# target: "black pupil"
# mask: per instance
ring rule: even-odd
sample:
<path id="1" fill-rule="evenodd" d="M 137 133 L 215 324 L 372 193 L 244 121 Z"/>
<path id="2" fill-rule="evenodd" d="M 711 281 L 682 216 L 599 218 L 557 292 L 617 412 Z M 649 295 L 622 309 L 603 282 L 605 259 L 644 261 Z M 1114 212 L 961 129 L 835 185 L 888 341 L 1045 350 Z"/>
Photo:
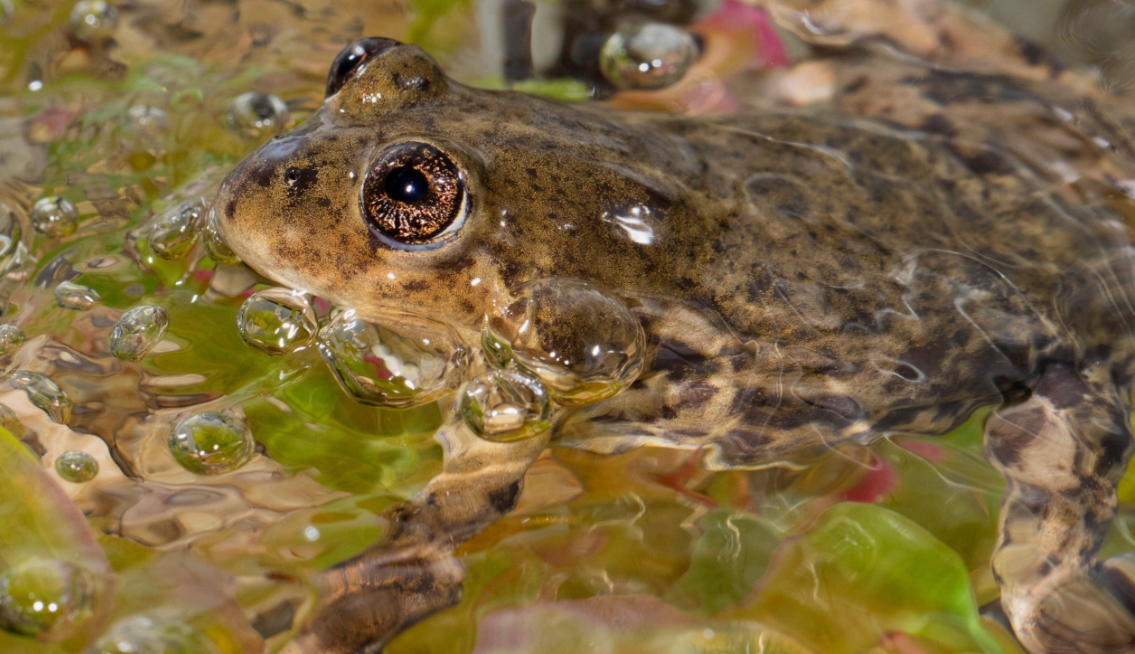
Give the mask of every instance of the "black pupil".
<path id="1" fill-rule="evenodd" d="M 393 200 L 406 204 L 415 204 L 425 199 L 429 191 L 429 184 L 425 175 L 416 169 L 408 166 L 403 166 L 391 170 L 387 175 L 384 183 L 386 194 Z"/>

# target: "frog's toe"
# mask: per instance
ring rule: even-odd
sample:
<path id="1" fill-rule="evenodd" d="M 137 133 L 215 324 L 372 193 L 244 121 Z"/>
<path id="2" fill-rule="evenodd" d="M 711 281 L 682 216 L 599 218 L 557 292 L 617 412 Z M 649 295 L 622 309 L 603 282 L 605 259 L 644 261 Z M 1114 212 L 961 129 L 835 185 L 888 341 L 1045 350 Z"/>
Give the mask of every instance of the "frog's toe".
<path id="1" fill-rule="evenodd" d="M 1105 367 L 1080 371 L 1061 364 L 1047 367 L 1030 399 L 995 413 L 986 424 L 986 448 L 991 460 L 1006 479 L 1007 489 L 1000 516 L 1000 534 L 991 565 L 1002 591 L 1001 603 L 1019 639 L 1032 654 L 1114 654 L 1135 652 L 1135 559 L 1122 557 L 1100 564 L 1096 558 L 1117 506 L 1116 488 L 1133 450 L 1128 408 Z"/>

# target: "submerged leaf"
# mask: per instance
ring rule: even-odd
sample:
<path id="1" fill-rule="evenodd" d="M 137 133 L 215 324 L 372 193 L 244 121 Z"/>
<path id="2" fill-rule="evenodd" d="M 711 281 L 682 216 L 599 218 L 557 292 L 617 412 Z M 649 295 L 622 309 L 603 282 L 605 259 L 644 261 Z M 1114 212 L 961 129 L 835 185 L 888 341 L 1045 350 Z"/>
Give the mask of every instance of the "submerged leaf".
<path id="1" fill-rule="evenodd" d="M 78 633 L 77 639 L 90 636 L 105 617 L 109 606 L 113 578 L 108 561 L 82 514 L 23 444 L 0 427 L 0 535 L 0 568 L 6 577 L 3 590 L 14 595 L 0 620 L 9 629 L 26 635 L 19 637 L 0 632 L 0 651 L 11 654 L 27 651 L 44 652 L 45 645 L 29 637 L 38 634 L 40 639 L 58 640 Z M 23 595 L 34 601 L 36 595 L 66 597 L 65 602 L 74 605 L 70 617 L 61 608 L 52 615 L 41 615 L 42 611 L 20 606 Z"/>
<path id="2" fill-rule="evenodd" d="M 898 514 L 875 505 L 846 502 L 834 505 L 818 518 L 817 525 L 798 541 L 789 542 L 779 550 L 775 565 L 766 576 L 756 601 L 742 612 L 798 636 L 820 652 L 861 652 L 895 637 L 896 632 L 938 643 L 947 651 L 996 653 L 1003 651 L 982 626 L 969 581 L 967 569 L 958 554 L 915 523 Z"/>

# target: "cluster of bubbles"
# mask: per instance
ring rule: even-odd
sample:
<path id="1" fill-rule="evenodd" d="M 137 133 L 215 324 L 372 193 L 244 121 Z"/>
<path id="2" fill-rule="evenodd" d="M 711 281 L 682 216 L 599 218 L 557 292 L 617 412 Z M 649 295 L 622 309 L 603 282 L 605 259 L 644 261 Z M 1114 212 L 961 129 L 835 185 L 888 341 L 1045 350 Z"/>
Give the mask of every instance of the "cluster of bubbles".
<path id="1" fill-rule="evenodd" d="M 356 401 L 376 407 L 401 409 L 428 404 L 460 386 L 457 415 L 473 433 L 488 440 L 502 442 L 531 438 L 551 428 L 557 407 L 581 407 L 613 396 L 631 384 L 644 367 L 645 337 L 639 321 L 621 300 L 587 283 L 566 279 L 546 279 L 520 286 L 507 298 L 495 304 L 486 316 L 481 339 L 482 353 L 492 368 L 461 384 L 473 358 L 457 332 L 447 324 L 423 316 L 392 310 L 383 312 L 380 323 L 366 320 L 354 310 L 336 311 L 322 328 L 306 295 L 277 287 L 256 292 L 246 301 L 239 314 L 238 327 L 246 344 L 276 357 L 314 345 L 344 391 Z"/>
<path id="2" fill-rule="evenodd" d="M 692 35 L 681 27 L 661 22 L 645 22 L 615 32 L 608 38 L 600 52 L 600 69 L 604 77 L 620 90 L 657 90 L 674 84 L 683 78 L 698 57 L 698 47 Z"/>

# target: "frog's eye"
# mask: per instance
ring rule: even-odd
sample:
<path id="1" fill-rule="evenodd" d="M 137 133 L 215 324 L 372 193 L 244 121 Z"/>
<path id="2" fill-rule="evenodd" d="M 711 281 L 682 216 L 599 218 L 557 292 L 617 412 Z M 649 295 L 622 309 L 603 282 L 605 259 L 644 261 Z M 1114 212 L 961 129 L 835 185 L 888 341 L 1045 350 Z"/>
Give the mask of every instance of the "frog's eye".
<path id="1" fill-rule="evenodd" d="M 328 76 L 326 91 L 326 97 L 337 93 L 352 76 L 367 61 L 400 44 L 391 39 L 372 37 L 359 40 L 349 45 L 337 55 L 332 63 Z"/>
<path id="2" fill-rule="evenodd" d="M 384 151 L 371 165 L 362 187 L 362 212 L 369 226 L 379 235 L 398 244 L 419 245 L 440 241 L 442 236 L 458 226 L 466 204 L 465 175 L 450 157 L 435 146 L 417 142 L 400 143 Z"/>

